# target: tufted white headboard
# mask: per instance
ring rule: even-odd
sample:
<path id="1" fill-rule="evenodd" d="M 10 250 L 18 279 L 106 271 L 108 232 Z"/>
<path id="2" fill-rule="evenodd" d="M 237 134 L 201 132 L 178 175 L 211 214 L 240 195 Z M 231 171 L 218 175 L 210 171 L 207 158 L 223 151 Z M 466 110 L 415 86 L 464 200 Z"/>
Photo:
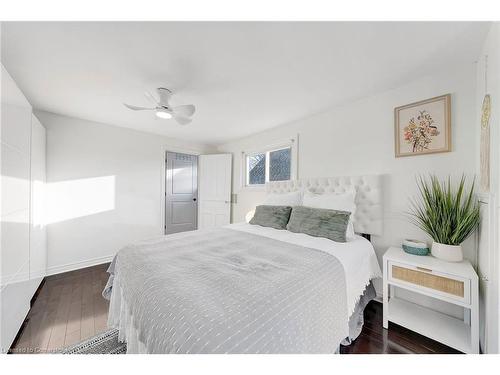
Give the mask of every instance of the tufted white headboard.
<path id="1" fill-rule="evenodd" d="M 357 192 L 356 197 L 356 211 L 354 217 L 354 228 L 357 233 L 376 235 L 382 235 L 382 195 L 381 182 L 382 176 L 378 175 L 367 175 L 363 176 L 348 176 L 321 178 L 307 178 L 298 180 L 269 182 L 266 186 L 268 193 L 283 193 L 302 190 L 302 191 L 309 190 L 318 194 L 332 192 L 340 193 L 345 192 L 347 188 L 354 186 Z"/>

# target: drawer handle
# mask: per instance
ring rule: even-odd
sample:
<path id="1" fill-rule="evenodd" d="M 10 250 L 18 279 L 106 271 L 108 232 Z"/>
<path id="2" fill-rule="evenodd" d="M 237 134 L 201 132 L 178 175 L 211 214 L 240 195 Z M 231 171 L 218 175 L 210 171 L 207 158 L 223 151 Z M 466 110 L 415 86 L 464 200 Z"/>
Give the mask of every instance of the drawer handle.
<path id="1" fill-rule="evenodd" d="M 422 267 L 417 266 L 416 269 L 420 270 L 421 271 L 428 272 L 432 273 L 433 271 L 430 269 Z"/>

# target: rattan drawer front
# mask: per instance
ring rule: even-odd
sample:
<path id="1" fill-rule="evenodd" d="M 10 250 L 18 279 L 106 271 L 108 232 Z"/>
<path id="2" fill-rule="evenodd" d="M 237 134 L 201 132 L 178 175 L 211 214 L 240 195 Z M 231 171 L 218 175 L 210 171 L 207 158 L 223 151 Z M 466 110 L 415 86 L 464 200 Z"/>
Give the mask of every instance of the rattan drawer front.
<path id="1" fill-rule="evenodd" d="M 433 274 L 432 275 L 432 270 L 425 271 L 421 271 L 398 266 L 392 264 L 392 278 L 423 287 L 435 290 L 465 299 L 464 282 L 462 281 Z"/>

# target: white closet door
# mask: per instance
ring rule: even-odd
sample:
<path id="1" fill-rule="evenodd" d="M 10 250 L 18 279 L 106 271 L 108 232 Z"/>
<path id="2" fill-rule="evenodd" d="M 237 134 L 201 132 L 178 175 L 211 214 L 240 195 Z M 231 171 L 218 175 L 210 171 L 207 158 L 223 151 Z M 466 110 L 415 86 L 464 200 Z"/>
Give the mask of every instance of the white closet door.
<path id="1" fill-rule="evenodd" d="M 47 241 L 46 230 L 44 221 L 45 217 L 45 193 L 46 167 L 46 130 L 37 118 L 33 115 L 32 120 L 31 155 L 31 221 L 30 244 L 30 278 L 35 279 L 44 277 L 46 273 L 47 259 Z"/>
<path id="2" fill-rule="evenodd" d="M 1 69 L 1 130 L 0 134 L 1 140 L 1 229 L 0 264 L 1 268 L 0 309 L 0 352 L 6 352 L 12 343 L 29 309 L 29 303 L 33 292 L 36 288 L 29 278 L 30 212 L 30 144 L 32 108 L 2 64 Z"/>
<path id="3" fill-rule="evenodd" d="M 231 184 L 232 154 L 216 154 L 214 155 L 199 155 L 199 229 L 217 227 L 229 224 L 230 222 L 231 202 Z"/>

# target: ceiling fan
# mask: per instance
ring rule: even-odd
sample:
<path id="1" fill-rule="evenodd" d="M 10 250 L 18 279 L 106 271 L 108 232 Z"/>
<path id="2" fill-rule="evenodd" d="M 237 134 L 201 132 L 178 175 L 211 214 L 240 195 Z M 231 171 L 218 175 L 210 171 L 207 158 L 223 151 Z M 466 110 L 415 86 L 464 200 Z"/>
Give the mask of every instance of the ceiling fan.
<path id="1" fill-rule="evenodd" d="M 172 118 L 182 125 L 186 125 L 192 121 L 191 117 L 195 111 L 195 106 L 190 104 L 188 105 L 183 105 L 172 107 L 169 103 L 170 99 L 173 94 L 169 89 L 161 87 L 156 89 L 159 99 L 156 99 L 150 92 L 146 92 L 145 96 L 156 106 L 151 108 L 131 105 L 123 103 L 129 109 L 137 111 L 142 110 L 150 110 L 155 111 L 156 116 L 162 119 L 168 119 Z"/>

